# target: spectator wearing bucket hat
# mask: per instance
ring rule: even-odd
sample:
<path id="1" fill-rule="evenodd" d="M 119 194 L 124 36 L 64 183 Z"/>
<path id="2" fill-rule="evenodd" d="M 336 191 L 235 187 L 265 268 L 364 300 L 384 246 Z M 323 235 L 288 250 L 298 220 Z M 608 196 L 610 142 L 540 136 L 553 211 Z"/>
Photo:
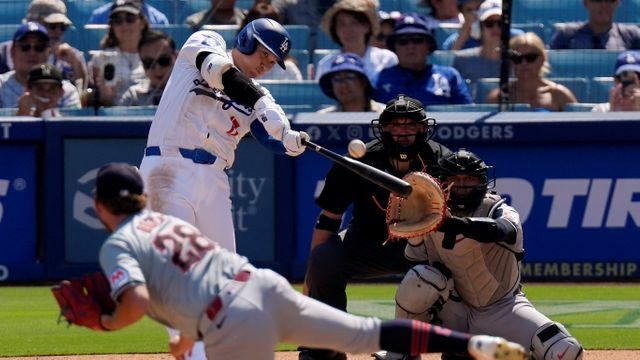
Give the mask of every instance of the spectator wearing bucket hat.
<path id="1" fill-rule="evenodd" d="M 431 30 L 419 16 L 406 15 L 396 25 L 393 35 L 387 39 L 387 46 L 398 55 L 399 64 L 381 71 L 374 86 L 374 100 L 385 103 L 402 93 L 419 100 L 426 106 L 438 104 L 467 104 L 472 102 L 470 93 L 465 81 L 457 70 L 449 66 L 427 64 L 428 55 L 436 49 L 436 44 Z"/>
<path id="2" fill-rule="evenodd" d="M 358 55 L 350 53 L 340 53 L 334 59 L 329 70 L 320 76 L 319 84 L 324 94 L 336 100 L 338 104 L 317 111 L 320 113 L 341 112 L 374 112 L 381 113 L 384 109 L 384 104 L 379 103 L 371 100 L 372 91 L 373 89 L 365 71 L 363 61 Z"/>
<path id="3" fill-rule="evenodd" d="M 45 63 L 34 66 L 28 74 L 27 87 L 24 93 L 18 100 L 18 116 L 29 116 L 49 118 L 62 116 L 57 105 L 64 94 L 63 85 L 63 78 L 60 71 L 53 65 L 48 63 Z"/>
<path id="4" fill-rule="evenodd" d="M 382 69 L 397 64 L 397 57 L 393 52 L 386 49 L 382 49 L 369 45 L 369 39 L 378 33 L 380 27 L 377 15 L 378 1 L 366 0 L 339 0 L 323 15 L 321 27 L 339 46 L 342 53 L 354 53 L 362 58 L 366 73 L 373 84 L 377 75 Z M 330 68 L 336 54 L 329 54 L 320 60 L 316 72 L 316 80 Z"/>
<path id="5" fill-rule="evenodd" d="M 45 27 L 39 23 L 33 22 L 26 22 L 17 29 L 14 35 L 10 51 L 15 69 L 0 75 L 0 107 L 9 108 L 14 108 L 18 106 L 18 100 L 24 93 L 28 85 L 28 79 L 29 73 L 34 66 L 47 62 L 51 49 L 49 42 L 49 36 Z M 58 103 L 58 107 L 80 107 L 80 101 L 78 92 L 75 86 L 68 81 L 63 81 L 63 88 L 64 94 Z"/>
<path id="6" fill-rule="evenodd" d="M 33 0 L 29 6 L 25 20 L 38 22 L 46 27 L 50 39 L 50 43 L 52 50 L 48 62 L 56 66 L 60 71 L 64 79 L 71 81 L 81 90 L 86 83 L 87 78 L 87 67 L 83 52 L 64 41 L 64 34 L 67 29 L 73 25 L 72 21 L 68 18 L 66 4 L 61 0 Z"/>
<path id="7" fill-rule="evenodd" d="M 166 15 L 159 10 L 141 0 L 135 0 L 139 5 L 142 10 L 142 12 L 151 25 L 169 25 L 169 21 Z M 95 9 L 93 11 L 87 22 L 89 24 L 107 24 L 109 23 L 112 7 L 123 0 L 114 0 Z"/>
<path id="8" fill-rule="evenodd" d="M 615 67 L 614 78 L 615 83 L 609 92 L 609 102 L 598 104 L 591 110 L 595 112 L 624 111 L 640 111 L 640 51 L 625 51 L 618 56 Z"/>

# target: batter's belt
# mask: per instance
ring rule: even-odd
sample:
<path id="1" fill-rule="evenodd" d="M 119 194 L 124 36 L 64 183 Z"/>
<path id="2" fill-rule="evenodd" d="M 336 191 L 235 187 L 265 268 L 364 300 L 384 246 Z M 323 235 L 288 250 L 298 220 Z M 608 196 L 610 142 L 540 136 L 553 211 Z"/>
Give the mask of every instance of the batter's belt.
<path id="1" fill-rule="evenodd" d="M 206 150 L 201 148 L 189 149 L 172 146 L 151 146 L 146 148 L 145 149 L 145 156 L 157 156 L 180 157 L 186 158 L 191 160 L 197 164 L 204 164 L 213 165 L 216 169 L 224 170 L 227 166 L 226 161 L 212 154 Z"/>

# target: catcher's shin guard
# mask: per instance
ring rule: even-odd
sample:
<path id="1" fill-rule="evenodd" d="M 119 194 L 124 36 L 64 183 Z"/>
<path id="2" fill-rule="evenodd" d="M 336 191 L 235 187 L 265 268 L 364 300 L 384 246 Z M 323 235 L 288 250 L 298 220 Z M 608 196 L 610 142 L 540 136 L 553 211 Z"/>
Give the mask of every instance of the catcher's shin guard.
<path id="1" fill-rule="evenodd" d="M 415 266 L 407 272 L 396 292 L 395 300 L 396 302 L 396 318 L 407 318 L 430 322 L 435 314 L 440 310 L 449 297 L 454 285 L 449 272 L 446 275 L 437 268 L 433 266 L 420 264 Z M 444 272 L 449 269 L 443 268 Z"/>

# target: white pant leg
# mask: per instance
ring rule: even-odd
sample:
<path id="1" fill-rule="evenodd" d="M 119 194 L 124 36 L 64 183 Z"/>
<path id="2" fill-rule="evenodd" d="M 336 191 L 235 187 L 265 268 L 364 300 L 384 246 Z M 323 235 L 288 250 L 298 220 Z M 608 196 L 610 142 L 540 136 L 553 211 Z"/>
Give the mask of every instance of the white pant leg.
<path id="1" fill-rule="evenodd" d="M 215 241 L 222 247 L 232 252 L 236 252 L 235 230 L 233 221 L 229 179 L 225 171 L 213 167 L 209 165 L 201 165 L 197 170 L 197 177 L 199 180 L 196 186 L 197 201 L 195 199 L 196 209 L 196 227 L 206 236 Z"/>

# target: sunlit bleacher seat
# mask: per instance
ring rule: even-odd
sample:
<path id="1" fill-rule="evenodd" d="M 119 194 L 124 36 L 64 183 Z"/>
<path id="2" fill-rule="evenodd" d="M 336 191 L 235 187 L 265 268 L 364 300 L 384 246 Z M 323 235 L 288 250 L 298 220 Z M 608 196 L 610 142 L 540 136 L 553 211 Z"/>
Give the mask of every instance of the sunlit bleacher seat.
<path id="1" fill-rule="evenodd" d="M 152 27 L 152 29 L 157 31 L 161 31 L 169 35 L 174 41 L 178 50 L 181 48 L 189 36 L 193 33 L 190 27 L 184 24 L 174 24 L 166 26 L 164 25 L 161 26 L 157 25 Z"/>
<path id="2" fill-rule="evenodd" d="M 60 109 L 61 113 L 65 116 L 94 116 L 95 114 L 95 109 L 91 107 L 86 107 L 84 108 L 64 108 Z"/>
<path id="3" fill-rule="evenodd" d="M 27 13 L 27 9 L 31 1 L 27 0 L 21 0 L 9 1 L 5 0 L 0 2 L 0 24 L 13 24 L 20 23 Z"/>
<path id="4" fill-rule="evenodd" d="M 569 103 L 571 104 L 566 104 L 564 108 L 564 111 L 573 112 L 591 112 L 592 108 L 597 104 L 595 103 Z"/>
<path id="5" fill-rule="evenodd" d="M 406 2 L 408 0 L 380 0 L 380 5 L 379 9 L 388 12 L 394 11 L 398 11 L 400 8 L 402 2 Z"/>
<path id="6" fill-rule="evenodd" d="M 321 59 L 330 54 L 334 54 L 339 52 L 341 50 L 337 49 L 330 49 L 318 48 L 313 51 L 312 59 L 315 71 L 319 70 L 318 69 L 318 64 Z"/>
<path id="7" fill-rule="evenodd" d="M 547 52 L 549 62 L 551 66 L 551 76 L 556 77 L 579 77 L 590 78 L 602 76 L 609 76 L 614 72 L 614 68 L 619 51 L 597 50 L 550 50 Z"/>
<path id="8" fill-rule="evenodd" d="M 240 30 L 239 26 L 235 25 L 204 25 L 202 29 L 210 30 L 214 31 L 222 36 L 226 43 L 228 49 L 233 47 L 235 42 L 236 36 L 239 30 Z"/>
<path id="9" fill-rule="evenodd" d="M 325 105 L 334 105 L 336 101 L 324 95 L 316 81 L 308 80 L 299 82 L 293 81 L 286 81 L 267 80 L 259 82 L 270 91 L 278 104 L 283 105 L 310 105 L 313 112 Z"/>
<path id="10" fill-rule="evenodd" d="M 391 10 L 397 10 L 404 13 L 409 12 L 416 12 L 424 14 L 428 11 L 428 8 L 424 6 L 419 6 L 423 3 L 427 3 L 425 1 L 421 0 L 403 0 L 399 1 L 399 8 L 393 9 Z"/>
<path id="11" fill-rule="evenodd" d="M 179 11 L 180 2 L 176 0 L 144 0 L 147 4 L 155 8 L 161 12 L 166 15 L 167 19 L 169 20 L 169 24 L 176 24 L 176 15 Z"/>
<path id="12" fill-rule="evenodd" d="M 205 9 L 209 9 L 211 6 L 211 0 L 175 0 L 178 4 L 178 11 L 175 16 L 175 22 L 178 24 L 184 24 L 187 17 L 194 13 L 198 12 Z"/>
<path id="13" fill-rule="evenodd" d="M 93 11 L 97 8 L 111 1 L 109 0 L 66 0 L 67 14 L 74 24 L 77 29 L 83 29 L 84 26 L 88 21 Z"/>
<path id="14" fill-rule="evenodd" d="M 20 25 L 21 24 L 0 24 L 0 42 L 8 40 L 12 40 L 15 32 Z"/>
<path id="15" fill-rule="evenodd" d="M 317 30 L 316 43 L 316 49 L 339 49 L 339 45 L 333 41 L 330 36 L 323 31 L 319 26 Z"/>
<path id="16" fill-rule="evenodd" d="M 607 102 L 609 98 L 609 93 L 610 89 L 614 86 L 615 82 L 613 77 L 596 77 L 591 79 L 591 95 L 589 99 L 590 102 L 598 103 L 601 102 Z"/>
<path id="17" fill-rule="evenodd" d="M 426 107 L 427 112 L 495 112 L 499 111 L 499 104 L 448 104 L 446 105 L 431 105 Z M 529 104 L 510 104 L 507 111 L 530 111 L 530 107 Z"/>
<path id="18" fill-rule="evenodd" d="M 530 23 L 512 23 L 512 29 L 517 29 L 521 30 L 525 32 L 533 32 L 541 38 L 545 44 L 548 44 L 554 31 L 554 28 L 539 22 L 532 22 Z"/>
<path id="19" fill-rule="evenodd" d="M 101 107 L 98 112 L 98 116 L 151 116 L 155 115 L 155 111 L 157 110 L 157 106 L 114 106 L 112 107 Z"/>

